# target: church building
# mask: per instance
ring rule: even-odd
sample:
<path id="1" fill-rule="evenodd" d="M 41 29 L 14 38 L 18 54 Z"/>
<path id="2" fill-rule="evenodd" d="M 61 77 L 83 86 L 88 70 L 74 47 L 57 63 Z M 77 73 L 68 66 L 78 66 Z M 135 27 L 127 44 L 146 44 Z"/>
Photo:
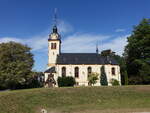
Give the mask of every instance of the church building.
<path id="1" fill-rule="evenodd" d="M 98 50 L 94 53 L 62 53 L 61 50 L 61 37 L 59 33 L 56 25 L 54 25 L 52 31 L 53 32 L 49 35 L 48 42 L 48 65 L 47 70 L 43 73 L 45 73 L 45 82 L 46 84 L 48 80 L 50 82 L 51 86 L 58 86 L 57 81 L 57 79 L 60 75 L 60 77 L 64 76 L 70 76 L 74 77 L 76 82 L 76 86 L 88 86 L 89 84 L 88 79 L 88 75 L 93 72 L 96 73 L 98 73 L 99 76 L 97 82 L 94 86 L 101 86 L 100 80 L 101 72 L 101 67 L 104 66 L 105 71 L 107 79 L 108 85 L 112 86 L 111 81 L 113 79 L 115 79 L 120 82 L 119 83 L 121 86 L 120 69 L 120 68 L 118 64 L 115 59 L 112 58 L 107 56 L 101 56 L 101 55 L 98 51 Z"/>

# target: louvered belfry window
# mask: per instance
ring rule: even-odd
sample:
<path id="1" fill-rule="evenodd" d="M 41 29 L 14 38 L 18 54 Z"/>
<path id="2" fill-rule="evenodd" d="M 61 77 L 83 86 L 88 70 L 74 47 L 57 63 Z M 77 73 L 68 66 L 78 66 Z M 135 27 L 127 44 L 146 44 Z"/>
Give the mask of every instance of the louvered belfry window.
<path id="1" fill-rule="evenodd" d="M 56 43 L 51 43 L 51 49 L 56 49 Z"/>

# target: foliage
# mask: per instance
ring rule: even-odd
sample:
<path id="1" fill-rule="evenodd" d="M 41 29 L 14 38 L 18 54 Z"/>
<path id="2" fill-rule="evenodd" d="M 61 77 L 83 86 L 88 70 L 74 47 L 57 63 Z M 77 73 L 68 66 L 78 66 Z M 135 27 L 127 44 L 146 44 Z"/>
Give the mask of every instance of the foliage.
<path id="1" fill-rule="evenodd" d="M 74 86 L 76 82 L 75 83 L 75 78 L 70 76 L 65 76 L 67 77 L 58 77 L 57 82 L 58 82 L 58 86 L 61 87 Z"/>
<path id="2" fill-rule="evenodd" d="M 121 80 L 121 84 L 124 85 L 128 85 L 128 76 L 126 68 L 127 68 L 126 65 L 126 63 L 124 57 L 117 55 L 114 54 L 113 56 L 115 60 L 119 63 L 120 68 Z"/>
<path id="3" fill-rule="evenodd" d="M 33 59 L 33 55 L 30 51 L 31 49 L 25 45 L 23 45 L 19 43 L 14 42 L 10 42 L 8 43 L 1 43 L 0 46 L 0 79 L 0 88 L 3 89 L 14 89 L 19 85 L 27 85 L 29 80 L 32 76 L 31 72 L 34 61 Z"/>
<path id="4" fill-rule="evenodd" d="M 93 85 L 97 83 L 98 77 L 99 74 L 97 73 L 92 72 L 92 73 L 88 75 L 88 77 L 89 85 Z"/>
<path id="5" fill-rule="evenodd" d="M 125 51 L 124 55 L 126 59 L 127 68 L 127 72 L 129 76 L 129 83 L 132 84 L 150 84 L 150 19 L 143 19 L 140 23 L 139 25 L 135 26 L 133 31 L 132 35 L 128 37 L 128 43 L 125 49 Z"/>
<path id="6" fill-rule="evenodd" d="M 108 84 L 107 77 L 105 71 L 105 67 L 103 66 L 102 65 L 101 70 L 100 82 L 102 86 L 107 86 Z"/>
<path id="7" fill-rule="evenodd" d="M 44 85 L 44 76 L 43 72 L 32 72 L 32 77 L 29 82 L 29 84 L 25 87 L 28 88 L 37 88 L 45 86 Z"/>
<path id="8" fill-rule="evenodd" d="M 114 79 L 111 79 L 111 82 L 112 86 L 120 85 L 118 80 Z"/>

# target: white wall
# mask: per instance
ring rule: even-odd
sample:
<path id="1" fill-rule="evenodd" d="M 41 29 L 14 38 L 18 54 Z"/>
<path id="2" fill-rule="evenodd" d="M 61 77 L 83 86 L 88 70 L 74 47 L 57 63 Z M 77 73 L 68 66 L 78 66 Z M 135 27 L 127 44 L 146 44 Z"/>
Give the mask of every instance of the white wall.
<path id="1" fill-rule="evenodd" d="M 75 77 L 74 74 L 74 69 L 75 67 L 79 67 L 79 78 L 75 78 L 76 80 L 77 83 L 78 81 L 79 85 L 82 85 L 87 86 L 88 84 L 87 69 L 89 67 L 93 68 L 92 69 L 92 72 L 95 72 L 99 74 L 99 78 L 98 76 L 99 79 L 101 74 L 101 69 L 102 65 L 56 65 L 56 72 L 58 72 L 54 75 L 54 79 L 57 81 L 58 76 L 62 76 L 62 72 L 61 71 L 62 67 L 66 67 L 66 76 L 71 76 Z M 113 78 L 117 80 L 121 83 L 120 73 L 120 69 L 118 65 L 105 65 L 105 70 L 107 77 L 108 82 L 109 84 L 107 85 L 111 85 L 110 80 Z M 115 71 L 116 75 L 112 75 L 111 70 L 112 67 L 114 67 L 116 72 Z M 100 78 L 95 85 L 96 86 L 100 86 Z M 48 75 L 44 76 L 47 77 L 47 76 Z M 46 78 L 45 79 L 46 81 Z"/>

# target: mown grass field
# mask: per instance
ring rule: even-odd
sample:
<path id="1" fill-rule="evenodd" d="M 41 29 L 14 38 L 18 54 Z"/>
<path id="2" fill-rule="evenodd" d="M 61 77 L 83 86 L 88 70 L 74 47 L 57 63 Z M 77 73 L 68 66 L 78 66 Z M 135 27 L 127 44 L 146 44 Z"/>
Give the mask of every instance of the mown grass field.
<path id="1" fill-rule="evenodd" d="M 143 112 L 150 112 L 150 86 L 117 86 L 113 87 L 87 87 L 65 88 L 44 88 L 34 89 L 22 90 L 10 91 L 0 92 L 0 113 L 40 113 L 40 112 L 42 108 L 46 109 L 49 113 L 112 113 Z"/>

